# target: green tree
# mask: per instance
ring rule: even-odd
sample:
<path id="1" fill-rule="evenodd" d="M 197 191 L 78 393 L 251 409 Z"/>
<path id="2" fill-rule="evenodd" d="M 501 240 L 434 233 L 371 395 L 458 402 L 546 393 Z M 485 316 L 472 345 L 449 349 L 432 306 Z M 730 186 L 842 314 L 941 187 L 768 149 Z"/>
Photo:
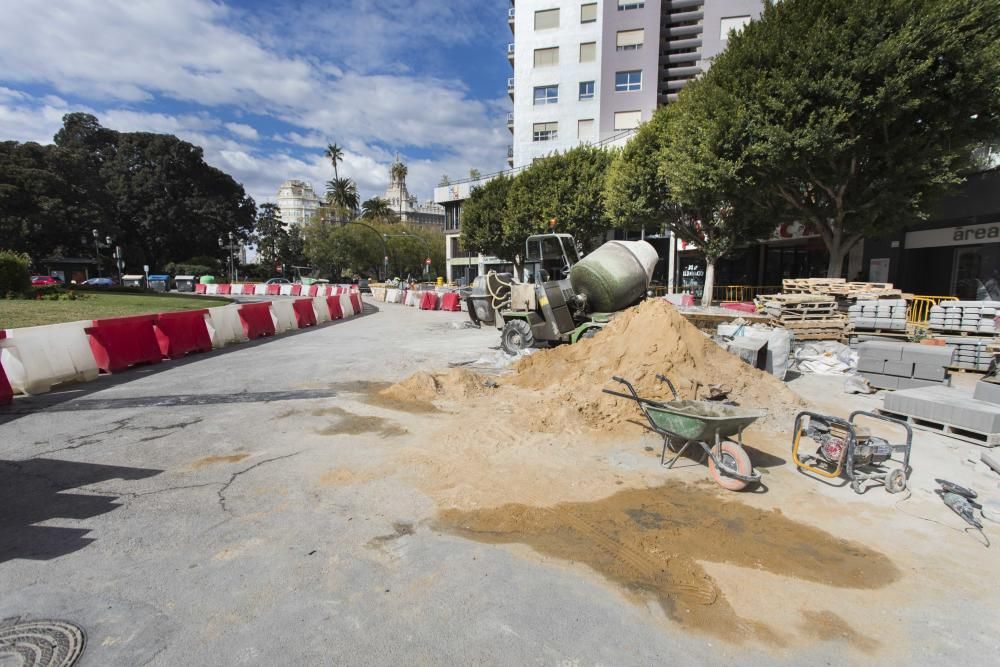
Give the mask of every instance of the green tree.
<path id="1" fill-rule="evenodd" d="M 292 266 L 306 266 L 309 262 L 305 250 L 305 241 L 302 228 L 297 224 L 292 224 L 288 230 L 286 235 L 281 238 L 278 246 L 279 260 L 283 265 Z"/>
<path id="2" fill-rule="evenodd" d="M 447 174 L 443 174 L 441 178 L 438 183 L 438 187 L 442 187 L 450 185 L 451 183 L 450 179 Z"/>
<path id="3" fill-rule="evenodd" d="M 503 217 L 503 234 L 513 242 L 523 242 L 528 235 L 550 231 L 570 233 L 586 251 L 603 242 L 600 237 L 612 226 L 605 212 L 602 194 L 606 170 L 614 156 L 613 152 L 583 144 L 562 154 L 538 160 L 514 178 L 509 191 Z"/>
<path id="4" fill-rule="evenodd" d="M 323 154 L 331 161 L 335 174 L 334 180 L 339 179 L 338 164 L 344 160 L 344 150 L 336 143 L 328 144 L 328 145 Z"/>
<path id="5" fill-rule="evenodd" d="M 810 224 L 821 236 L 830 254 L 828 277 L 840 276 L 844 257 L 861 237 L 885 234 L 925 216 L 934 199 L 961 180 L 976 148 L 996 141 L 1000 129 L 1000 0 L 788 0 L 767 4 L 760 18 L 732 37 L 705 77 L 743 108 L 735 136 L 716 148 L 718 157 L 737 166 L 747 187 L 745 193 L 759 215 L 770 216 L 774 224 L 793 219 Z"/>
<path id="6" fill-rule="evenodd" d="M 359 207 L 360 200 L 356 185 L 352 179 L 345 177 L 341 178 L 336 178 L 328 182 L 326 194 L 328 203 L 337 209 L 348 217 L 354 217 Z"/>
<path id="7" fill-rule="evenodd" d="M 372 197 L 362 203 L 361 210 L 362 211 L 361 218 L 367 220 L 375 220 L 389 222 L 394 222 L 398 220 L 398 215 L 391 207 L 389 203 L 386 199 L 379 197 Z"/>
<path id="8" fill-rule="evenodd" d="M 27 294 L 31 286 L 29 270 L 29 258 L 26 254 L 13 251 L 0 249 L 0 298 L 6 298 L 10 296 L 19 296 Z"/>
<path id="9" fill-rule="evenodd" d="M 473 180 L 481 180 L 481 171 L 475 168 L 470 168 L 469 173 L 469 178 Z"/>
<path id="10" fill-rule="evenodd" d="M 276 204 L 270 203 L 264 203 L 259 207 L 255 230 L 254 239 L 256 243 L 259 263 L 273 267 L 275 263 L 279 261 L 280 253 L 279 249 L 286 238 L 288 233 L 281 219 L 280 210 Z"/>
<path id="11" fill-rule="evenodd" d="M 505 232 L 504 221 L 508 197 L 514 178 L 501 174 L 481 185 L 472 188 L 470 195 L 462 204 L 461 239 L 464 247 L 470 250 L 503 258 L 513 258 L 523 253 L 525 239 L 521 237 L 510 237 Z"/>

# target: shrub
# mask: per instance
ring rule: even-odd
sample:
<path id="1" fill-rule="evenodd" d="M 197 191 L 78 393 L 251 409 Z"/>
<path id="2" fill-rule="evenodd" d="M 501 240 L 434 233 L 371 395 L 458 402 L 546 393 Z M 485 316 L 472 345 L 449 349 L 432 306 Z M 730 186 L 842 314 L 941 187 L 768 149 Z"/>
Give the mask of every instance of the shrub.
<path id="1" fill-rule="evenodd" d="M 31 286 L 29 267 L 29 259 L 27 255 L 13 251 L 0 250 L 0 295 L 8 295 L 21 296 L 28 292 Z"/>

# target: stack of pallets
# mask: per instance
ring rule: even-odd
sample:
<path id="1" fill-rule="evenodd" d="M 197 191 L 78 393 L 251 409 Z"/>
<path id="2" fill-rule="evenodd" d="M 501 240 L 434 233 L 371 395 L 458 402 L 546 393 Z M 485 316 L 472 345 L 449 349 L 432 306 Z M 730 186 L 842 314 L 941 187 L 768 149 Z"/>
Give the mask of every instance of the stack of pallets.
<path id="1" fill-rule="evenodd" d="M 841 340 L 844 336 L 847 319 L 838 311 L 837 301 L 831 297 L 819 294 L 780 294 L 761 297 L 764 311 L 771 319 L 773 324 L 787 329 L 792 332 L 797 340 Z"/>
<path id="2" fill-rule="evenodd" d="M 782 286 L 783 293 L 794 294 L 823 294 L 837 297 L 842 299 L 861 300 L 892 298 L 898 299 L 902 297 L 901 290 L 895 289 L 891 283 L 851 282 L 838 278 L 807 278 L 805 279 L 784 279 Z"/>

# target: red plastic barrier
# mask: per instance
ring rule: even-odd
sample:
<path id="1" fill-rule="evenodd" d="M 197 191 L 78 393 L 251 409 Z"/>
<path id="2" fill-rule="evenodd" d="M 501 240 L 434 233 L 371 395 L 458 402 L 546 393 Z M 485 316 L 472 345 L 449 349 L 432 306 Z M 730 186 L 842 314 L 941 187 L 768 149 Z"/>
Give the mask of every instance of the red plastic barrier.
<path id="1" fill-rule="evenodd" d="M 242 286 L 242 292 L 241 290 L 242 295 L 253 295 L 255 291 L 255 283 L 244 283 Z"/>
<path id="2" fill-rule="evenodd" d="M 291 296 L 300 296 L 302 289 L 302 284 L 293 284 L 291 287 Z"/>
<path id="3" fill-rule="evenodd" d="M 361 302 L 360 295 L 352 292 L 349 296 L 350 301 L 352 305 L 355 315 L 358 315 L 362 313 L 362 306 Z"/>
<path id="4" fill-rule="evenodd" d="M 722 308 L 737 311 L 749 313 L 756 313 L 756 306 L 751 302 L 724 302 L 720 304 Z"/>
<path id="5" fill-rule="evenodd" d="M 206 352 L 212 350 L 212 343 L 205 317 L 208 313 L 207 309 L 164 313 L 158 314 L 154 323 L 156 337 L 161 352 L 164 357 L 174 359 L 182 357 L 191 352 Z"/>
<path id="6" fill-rule="evenodd" d="M 2 366 L 0 364 L 0 405 L 5 405 L 11 403 L 13 398 L 13 392 Z M 4 339 L 6 335 L 5 330 L 0 330 L 0 339 Z"/>
<path id="7" fill-rule="evenodd" d="M 461 311 L 460 295 L 458 293 L 450 292 L 442 295 L 441 304 L 441 310 L 450 311 Z"/>
<path id="8" fill-rule="evenodd" d="M 232 288 L 232 284 L 219 284 L 217 290 L 217 294 L 222 295 L 227 295 L 231 294 Z"/>
<path id="9" fill-rule="evenodd" d="M 309 286 L 307 297 L 308 296 L 312 298 L 317 297 L 320 286 L 321 285 L 315 284 Z"/>
<path id="10" fill-rule="evenodd" d="M 419 306 L 421 310 L 433 310 L 437 309 L 437 294 L 432 291 L 427 291 L 422 294 L 420 304 Z"/>
<path id="11" fill-rule="evenodd" d="M 254 339 L 262 337 L 275 335 L 275 325 L 272 317 L 269 303 L 265 302 L 243 304 L 239 308 L 239 314 L 243 327 L 244 333 L 248 339 Z"/>
<path id="12" fill-rule="evenodd" d="M 317 325 L 317 322 L 312 300 L 308 298 L 302 298 L 293 302 L 293 309 L 297 324 L 300 329 L 305 327 Z"/>
<path id="13" fill-rule="evenodd" d="M 207 289 L 207 285 L 199 283 L 195 285 L 195 293 L 198 294 L 206 294 Z"/>
<path id="14" fill-rule="evenodd" d="M 343 319 L 344 315 L 341 306 L 340 301 L 338 296 L 328 296 L 326 299 L 330 314 L 331 320 Z"/>
<path id="15" fill-rule="evenodd" d="M 281 284 L 268 284 L 267 287 L 266 294 L 269 296 L 275 296 L 280 295 L 280 290 Z"/>
<path id="16" fill-rule="evenodd" d="M 122 371 L 133 365 L 147 363 L 159 363 L 163 357 L 154 329 L 154 323 L 157 315 L 142 315 L 138 316 L 93 320 L 93 326 L 84 329 L 89 336 L 91 349 L 98 367 L 102 371 L 110 373 Z"/>

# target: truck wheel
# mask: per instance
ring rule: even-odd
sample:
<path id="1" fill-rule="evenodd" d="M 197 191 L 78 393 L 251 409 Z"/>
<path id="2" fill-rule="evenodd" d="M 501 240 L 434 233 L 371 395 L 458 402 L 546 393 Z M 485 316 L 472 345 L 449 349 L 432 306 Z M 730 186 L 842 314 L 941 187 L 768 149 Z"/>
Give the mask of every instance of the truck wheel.
<path id="1" fill-rule="evenodd" d="M 516 355 L 521 351 L 534 345 L 534 339 L 529 325 L 525 320 L 516 319 L 505 322 L 501 335 L 501 346 L 505 352 L 512 355 Z"/>

